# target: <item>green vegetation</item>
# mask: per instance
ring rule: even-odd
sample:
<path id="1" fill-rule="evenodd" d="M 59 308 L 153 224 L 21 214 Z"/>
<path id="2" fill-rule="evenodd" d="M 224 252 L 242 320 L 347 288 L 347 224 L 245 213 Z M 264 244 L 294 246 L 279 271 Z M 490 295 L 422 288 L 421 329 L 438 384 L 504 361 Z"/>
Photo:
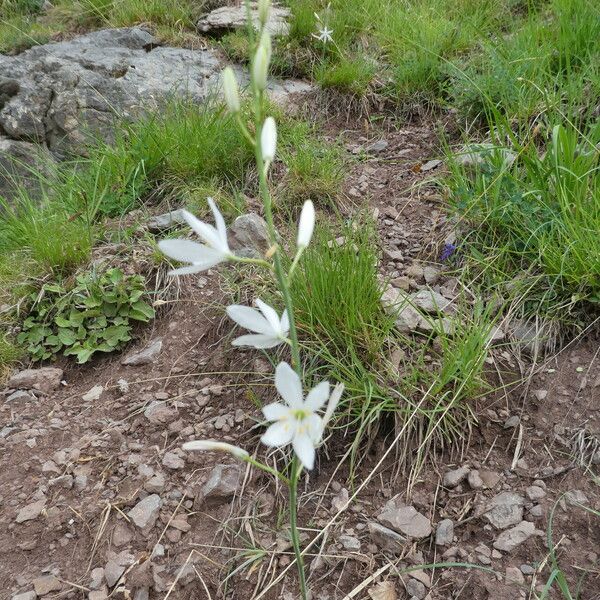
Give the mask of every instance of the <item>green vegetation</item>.
<path id="1" fill-rule="evenodd" d="M 471 278 L 476 280 L 487 296 L 497 292 L 506 299 L 517 298 L 523 315 L 558 319 L 562 322 L 582 328 L 596 316 L 600 307 L 600 245 L 597 238 L 600 227 L 600 160 L 596 145 L 600 142 L 600 127 L 594 127 L 585 135 L 573 128 L 557 125 L 552 131 L 544 154 L 531 142 L 515 145 L 515 161 L 507 160 L 506 151 L 489 149 L 480 154 L 476 166 L 466 167 L 454 162 L 452 166 L 453 175 L 449 182 L 455 209 L 469 225 L 469 232 L 462 242 Z"/>
<path id="2" fill-rule="evenodd" d="M 73 282 L 44 284 L 39 292 L 34 292 L 30 298 L 32 306 L 16 341 L 23 345 L 33 360 L 45 360 L 61 354 L 77 357 L 77 363 L 85 363 L 97 352 L 111 352 L 120 348 L 130 339 L 134 322 L 146 322 L 154 317 L 154 309 L 142 299 L 147 295 L 143 277 L 138 275 L 125 276 L 121 270 L 115 268 L 99 274 L 89 272 L 78 275 Z"/>

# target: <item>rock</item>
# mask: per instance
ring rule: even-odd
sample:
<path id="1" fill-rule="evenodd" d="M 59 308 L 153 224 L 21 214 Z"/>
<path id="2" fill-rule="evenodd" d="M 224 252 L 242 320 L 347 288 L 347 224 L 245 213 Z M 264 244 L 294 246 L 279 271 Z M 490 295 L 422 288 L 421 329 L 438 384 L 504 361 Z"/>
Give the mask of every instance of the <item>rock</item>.
<path id="1" fill-rule="evenodd" d="M 6 399 L 7 402 L 30 401 L 32 401 L 36 399 L 34 395 L 28 392 L 21 390 L 17 390 L 8 396 Z"/>
<path id="2" fill-rule="evenodd" d="M 177 410 L 168 406 L 162 401 L 152 401 L 144 411 L 144 415 L 153 425 L 162 425 L 167 424 L 173 421 L 177 418 L 178 414 Z"/>
<path id="3" fill-rule="evenodd" d="M 59 591 L 62 589 L 62 585 L 59 579 L 53 575 L 46 575 L 33 580 L 33 584 L 35 592 L 38 596 L 43 596 L 48 594 L 54 591 Z"/>
<path id="4" fill-rule="evenodd" d="M 147 588 L 140 588 L 138 589 L 137 589 L 133 598 L 133 600 L 149 600 L 149 589 Z"/>
<path id="5" fill-rule="evenodd" d="M 64 489 L 73 489 L 74 479 L 72 475 L 66 474 L 49 480 L 48 483 L 49 488 L 56 487 L 60 487 Z"/>
<path id="6" fill-rule="evenodd" d="M 526 521 L 521 521 L 518 525 L 501 533 L 493 544 L 493 547 L 501 551 L 510 552 L 530 537 L 535 533 L 535 526 L 533 523 Z"/>
<path id="7" fill-rule="evenodd" d="M 423 311 L 430 314 L 436 314 L 441 313 L 451 314 L 455 312 L 450 301 L 440 294 L 432 290 L 424 289 L 415 293 L 410 296 L 411 302 L 417 307 Z"/>
<path id="8" fill-rule="evenodd" d="M 13 596 L 12 596 L 11 600 L 36 600 L 37 596 L 36 592 L 34 591 L 27 591 L 29 592 L 25 592 L 17 594 Z"/>
<path id="9" fill-rule="evenodd" d="M 112 588 L 118 581 L 121 577 L 125 571 L 125 565 L 120 565 L 115 562 L 111 560 L 106 565 L 104 570 L 105 574 L 105 578 L 108 586 Z"/>
<path id="10" fill-rule="evenodd" d="M 507 148 L 499 147 L 491 143 L 476 143 L 469 144 L 462 148 L 460 152 L 455 155 L 455 158 L 458 163 L 466 167 L 473 167 L 488 163 L 496 157 L 499 157 L 505 169 L 510 167 L 516 158 L 516 154 Z"/>
<path id="11" fill-rule="evenodd" d="M 533 485 L 526 488 L 526 494 L 528 498 L 532 501 L 537 501 L 545 497 L 546 493 L 544 489 L 535 485 Z"/>
<path id="12" fill-rule="evenodd" d="M 533 575 L 536 571 L 536 569 L 531 566 L 527 564 L 522 564 L 520 567 L 520 571 L 525 575 Z"/>
<path id="13" fill-rule="evenodd" d="M 347 535 L 340 535 L 336 540 L 341 544 L 343 548 L 349 551 L 359 551 L 361 547 L 360 541 L 355 537 Z"/>
<path id="14" fill-rule="evenodd" d="M 520 417 L 517 415 L 513 415 L 506 420 L 503 426 L 504 429 L 509 429 L 518 427 L 520 423 Z"/>
<path id="15" fill-rule="evenodd" d="M 499 483 L 500 479 L 500 475 L 494 471 L 486 470 L 478 470 L 479 476 L 483 482 L 485 488 L 493 488 Z"/>
<path id="16" fill-rule="evenodd" d="M 90 402 L 97 401 L 101 396 L 104 390 L 103 385 L 96 385 L 90 389 L 87 393 L 82 396 L 82 400 L 86 402 Z"/>
<path id="17" fill-rule="evenodd" d="M 166 483 L 166 479 L 163 473 L 155 473 L 144 485 L 145 490 L 150 493 L 158 493 L 162 492 L 165 488 Z"/>
<path id="18" fill-rule="evenodd" d="M 430 536 L 432 530 L 430 521 L 412 506 L 408 506 L 388 503 L 385 509 L 377 518 L 383 525 L 392 529 L 411 538 L 420 539 Z"/>
<path id="19" fill-rule="evenodd" d="M 519 568 L 515 567 L 506 567 L 505 576 L 505 582 L 509 585 L 515 585 L 519 586 L 524 585 L 525 581 L 524 575 Z"/>
<path id="20" fill-rule="evenodd" d="M 375 522 L 369 522 L 368 525 L 370 535 L 372 540 L 383 552 L 387 552 L 391 554 L 401 554 L 407 542 L 407 538 L 406 538 L 394 531 Z"/>
<path id="21" fill-rule="evenodd" d="M 465 480 L 469 474 L 470 470 L 468 467 L 464 466 L 461 468 L 449 471 L 445 473 L 443 479 L 443 483 L 444 487 L 451 488 L 458 486 L 461 482 Z"/>
<path id="22" fill-rule="evenodd" d="M 200 33 L 209 33 L 213 35 L 222 35 L 228 31 L 237 30 L 245 30 L 247 26 L 247 13 L 245 4 L 243 3 L 236 6 L 224 6 L 216 9 L 198 20 L 196 25 L 197 29 Z M 272 6 L 266 26 L 266 28 L 272 36 L 280 36 L 287 35 L 289 31 L 288 19 L 290 15 L 289 9 L 277 6 Z M 259 30 L 259 24 L 256 3 L 251 3 L 251 19 L 255 29 Z"/>
<path id="23" fill-rule="evenodd" d="M 90 581 L 88 587 L 93 590 L 99 590 L 103 584 L 105 575 L 105 570 L 101 567 L 97 567 L 92 570 L 90 574 Z"/>
<path id="24" fill-rule="evenodd" d="M 371 600 L 398 600 L 398 596 L 396 592 L 395 585 L 393 581 L 388 579 L 388 580 L 380 582 L 375 585 L 368 590 L 368 595 Z"/>
<path id="25" fill-rule="evenodd" d="M 382 139 L 368 145 L 365 149 L 366 152 L 370 154 L 378 154 L 386 150 L 389 145 L 389 141 Z"/>
<path id="26" fill-rule="evenodd" d="M 382 295 L 381 300 L 383 308 L 387 314 L 395 315 L 396 319 L 395 325 L 399 332 L 404 333 L 408 333 L 419 329 L 427 331 L 432 329 L 431 325 L 424 318 L 410 303 L 409 296 L 400 290 L 389 285 Z"/>
<path id="27" fill-rule="evenodd" d="M 96 591 L 91 591 L 88 596 L 88 600 L 106 600 L 109 598 L 108 594 L 106 590 L 94 590 Z"/>
<path id="28" fill-rule="evenodd" d="M 213 468 L 206 483 L 202 486 L 202 498 L 206 501 L 216 501 L 227 500 L 235 495 L 239 487 L 242 472 L 240 466 L 236 464 L 231 465 L 219 464 Z"/>
<path id="29" fill-rule="evenodd" d="M 248 213 L 237 217 L 229 229 L 231 237 L 231 247 L 236 250 L 236 254 L 246 257 L 262 257 L 270 247 L 270 243 L 267 224 L 265 220 L 256 213 Z"/>
<path id="30" fill-rule="evenodd" d="M 162 465 L 170 469 L 175 470 L 183 469 L 185 465 L 184 459 L 174 452 L 166 452 L 163 457 L 162 461 Z"/>
<path id="31" fill-rule="evenodd" d="M 411 598 L 416 598 L 420 600 L 424 599 L 427 594 L 427 589 L 423 583 L 413 578 L 409 578 L 405 585 L 406 591 Z"/>
<path id="32" fill-rule="evenodd" d="M 438 523 L 436 530 L 436 534 L 435 541 L 436 545 L 446 546 L 450 546 L 453 542 L 454 536 L 454 522 L 450 519 L 444 519 Z"/>
<path id="33" fill-rule="evenodd" d="M 173 228 L 180 225 L 185 225 L 186 221 L 183 215 L 183 209 L 179 209 L 151 217 L 147 223 L 148 230 L 153 233 L 159 233 Z"/>
<path id="34" fill-rule="evenodd" d="M 36 369 L 27 369 L 19 372 L 10 377 L 6 385 L 10 388 L 21 389 L 34 389 L 44 393 L 48 393 L 58 388 L 63 377 L 63 370 L 58 368 L 50 367 L 43 367 Z"/>
<path id="35" fill-rule="evenodd" d="M 154 363 L 162 351 L 162 344 L 163 346 L 162 338 L 158 338 L 151 341 L 143 350 L 131 353 L 124 358 L 121 362 L 121 364 L 129 366 L 139 366 Z"/>
<path id="36" fill-rule="evenodd" d="M 153 494 L 138 502 L 128 513 L 128 515 L 135 525 L 145 533 L 148 533 L 154 526 L 158 517 L 162 502 L 161 498 L 157 494 Z"/>
<path id="37" fill-rule="evenodd" d="M 568 490 L 565 495 L 564 498 L 567 504 L 573 505 L 577 505 L 579 504 L 584 505 L 588 505 L 589 501 L 586 495 L 583 491 L 579 490 Z"/>
<path id="38" fill-rule="evenodd" d="M 542 389 L 536 389 L 538 390 L 533 390 L 533 394 L 536 399 L 541 402 L 546 399 L 546 398 L 548 394 L 548 390 Z"/>
<path id="39" fill-rule="evenodd" d="M 524 498 L 516 493 L 507 491 L 499 494 L 492 498 L 486 507 L 486 511 L 483 516 L 497 529 L 505 529 L 522 521 L 523 515 Z"/>
<path id="40" fill-rule="evenodd" d="M 484 487 L 484 483 L 482 479 L 479 474 L 479 470 L 470 471 L 467 479 L 469 484 L 470 488 L 474 490 L 482 489 Z"/>
<path id="41" fill-rule="evenodd" d="M 133 539 L 133 534 L 128 526 L 123 523 L 117 523 L 114 529 L 112 537 L 112 542 L 116 547 L 120 547 L 130 543 L 129 542 Z"/>
<path id="42" fill-rule="evenodd" d="M 441 273 L 441 269 L 428 265 L 423 268 L 423 273 L 426 284 L 430 285 L 434 284 L 438 280 Z"/>
<path id="43" fill-rule="evenodd" d="M 17 515 L 16 520 L 17 523 L 22 523 L 31 520 L 36 519 L 42 512 L 45 508 L 47 499 L 43 498 L 22 508 Z"/>
<path id="44" fill-rule="evenodd" d="M 442 164 L 443 161 L 438 159 L 434 159 L 427 162 L 420 167 L 420 171 L 426 172 L 431 170 L 437 167 Z"/>

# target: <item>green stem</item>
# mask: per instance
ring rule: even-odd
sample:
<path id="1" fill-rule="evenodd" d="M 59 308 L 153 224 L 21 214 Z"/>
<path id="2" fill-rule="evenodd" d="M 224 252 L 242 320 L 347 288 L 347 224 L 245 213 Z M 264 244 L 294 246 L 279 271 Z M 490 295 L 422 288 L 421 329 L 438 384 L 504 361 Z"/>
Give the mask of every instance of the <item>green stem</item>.
<path id="1" fill-rule="evenodd" d="M 291 539 L 296 559 L 299 577 L 299 581 L 302 600 L 307 600 L 307 593 L 306 578 L 303 557 L 301 549 L 297 523 L 297 491 L 299 476 L 301 471 L 298 464 L 298 459 L 295 454 L 291 464 L 291 474 L 289 486 L 290 494 L 289 500 L 290 522 L 290 527 Z"/>
<path id="2" fill-rule="evenodd" d="M 250 456 L 243 458 L 244 461 L 259 469 L 264 471 L 274 476 L 279 479 L 284 483 L 290 487 L 290 480 L 286 477 L 279 471 L 275 469 L 268 466 L 261 462 L 256 460 Z"/>

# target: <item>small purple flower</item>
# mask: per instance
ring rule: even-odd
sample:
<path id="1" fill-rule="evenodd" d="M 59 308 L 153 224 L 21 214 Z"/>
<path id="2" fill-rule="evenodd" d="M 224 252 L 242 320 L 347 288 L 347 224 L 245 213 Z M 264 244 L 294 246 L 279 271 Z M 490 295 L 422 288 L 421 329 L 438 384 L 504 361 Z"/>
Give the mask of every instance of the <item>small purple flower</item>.
<path id="1" fill-rule="evenodd" d="M 457 248 L 458 247 L 454 244 L 450 243 L 446 243 L 444 246 L 440 255 L 440 259 L 442 262 L 447 260 L 453 255 Z"/>

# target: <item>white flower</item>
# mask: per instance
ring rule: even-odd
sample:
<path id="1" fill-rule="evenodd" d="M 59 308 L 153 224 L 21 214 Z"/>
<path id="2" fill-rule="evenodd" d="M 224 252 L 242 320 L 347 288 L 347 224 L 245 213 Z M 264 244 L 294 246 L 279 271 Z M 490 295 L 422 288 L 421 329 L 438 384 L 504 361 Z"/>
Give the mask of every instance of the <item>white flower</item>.
<path id="1" fill-rule="evenodd" d="M 307 247 L 313 234 L 315 223 L 315 211 L 313 202 L 311 200 L 307 200 L 304 204 L 300 215 L 297 238 L 297 244 L 298 248 L 303 248 Z"/>
<path id="2" fill-rule="evenodd" d="M 317 26 L 318 34 L 319 35 L 313 34 L 312 35 L 314 38 L 324 43 L 333 42 L 332 33 L 333 35 L 333 30 L 328 28 L 326 25 L 318 24 Z"/>
<path id="3" fill-rule="evenodd" d="M 226 67 L 222 73 L 222 80 L 224 95 L 228 108 L 232 113 L 236 113 L 240 111 L 240 100 L 237 82 L 235 75 L 231 67 Z"/>
<path id="4" fill-rule="evenodd" d="M 267 80 L 269 64 L 268 50 L 262 42 L 258 48 L 253 62 L 252 77 L 253 81 L 257 88 L 261 91 L 265 90 L 267 86 Z"/>
<path id="5" fill-rule="evenodd" d="M 223 218 L 212 198 L 208 198 L 208 203 L 214 215 L 216 227 L 199 220 L 193 215 L 187 211 L 182 211 L 182 215 L 190 226 L 207 245 L 201 244 L 185 239 L 169 239 L 160 241 L 158 245 L 161 251 L 169 257 L 177 261 L 190 263 L 189 266 L 179 268 L 170 272 L 171 275 L 179 275 L 195 273 L 206 270 L 234 256 L 228 247 L 226 226 Z"/>
<path id="6" fill-rule="evenodd" d="M 240 459 L 245 459 L 249 457 L 249 453 L 241 448 L 228 443 L 211 440 L 196 440 L 182 444 L 183 450 L 190 451 L 218 451 L 227 452 Z"/>
<path id="7" fill-rule="evenodd" d="M 270 64 L 272 56 L 272 43 L 271 36 L 268 30 L 264 29 L 261 35 L 259 45 L 265 48 L 267 57 L 267 63 Z"/>
<path id="8" fill-rule="evenodd" d="M 276 123 L 273 117 L 267 117 L 263 125 L 261 133 L 261 149 L 263 160 L 266 162 L 272 162 L 275 156 L 277 140 L 277 132 Z"/>
<path id="9" fill-rule="evenodd" d="M 275 385 L 286 404 L 276 402 L 263 406 L 263 414 L 268 421 L 273 421 L 261 439 L 264 444 L 271 447 L 278 447 L 285 446 L 291 443 L 295 453 L 304 467 L 308 469 L 313 469 L 315 457 L 315 449 L 321 442 L 325 425 L 333 413 L 344 388 L 337 385 L 330 397 L 329 382 L 323 381 L 313 388 L 304 399 L 301 380 L 287 363 L 283 362 L 278 365 L 275 375 Z M 328 406 L 324 418 L 318 415 L 317 411 L 321 410 L 329 399 Z"/>
<path id="10" fill-rule="evenodd" d="M 238 305 L 227 306 L 227 313 L 238 325 L 257 333 L 253 334 L 240 336 L 233 341 L 233 346 L 250 346 L 260 349 L 272 348 L 286 341 L 289 331 L 289 321 L 287 311 L 284 311 L 280 319 L 272 307 L 257 299 L 256 303 L 260 311 L 250 307 Z"/>

